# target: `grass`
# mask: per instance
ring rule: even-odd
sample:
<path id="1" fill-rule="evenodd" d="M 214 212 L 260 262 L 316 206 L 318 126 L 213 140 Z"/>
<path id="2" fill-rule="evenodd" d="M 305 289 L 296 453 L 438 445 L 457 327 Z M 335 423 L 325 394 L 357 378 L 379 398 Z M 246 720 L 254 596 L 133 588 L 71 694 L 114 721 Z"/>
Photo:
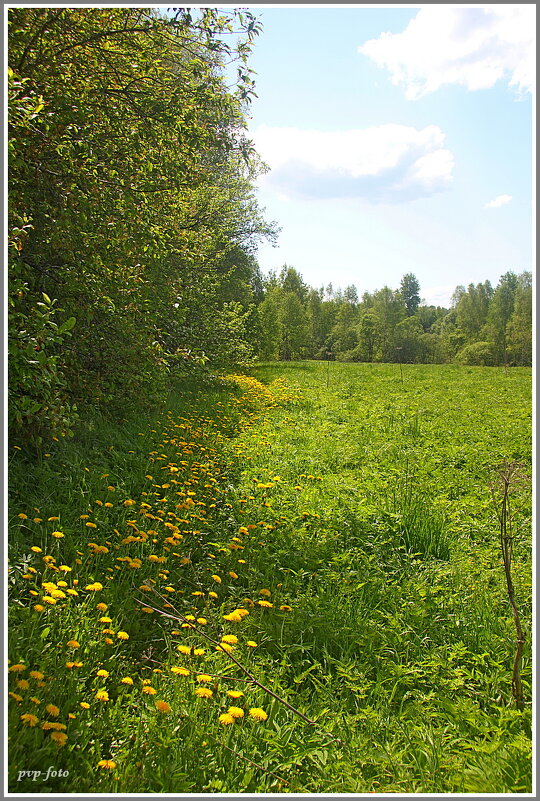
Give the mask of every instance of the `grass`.
<path id="1" fill-rule="evenodd" d="M 516 530 L 513 571 L 517 602 L 527 634 L 522 675 L 527 705 L 522 713 L 514 707 L 511 682 L 515 635 L 498 548 L 497 519 L 489 489 L 495 467 L 506 459 L 531 464 L 530 370 L 403 365 L 403 382 L 397 365 L 303 363 L 260 365 L 251 375 L 208 385 L 181 385 L 153 420 L 90 421 L 77 441 L 55 443 L 37 463 L 15 447 L 11 451 L 10 668 L 10 703 L 10 792 L 333 793 L 522 793 L 531 789 L 531 621 L 530 484 L 517 487 L 512 500 Z M 69 776 L 44 777 L 50 765 L 69 771 Z M 60 724 L 55 743 L 46 724 Z M 232 705 L 236 718 L 219 720 Z M 38 780 L 20 773 L 43 770 Z M 206 699 L 194 693 L 203 687 L 211 693 Z"/>

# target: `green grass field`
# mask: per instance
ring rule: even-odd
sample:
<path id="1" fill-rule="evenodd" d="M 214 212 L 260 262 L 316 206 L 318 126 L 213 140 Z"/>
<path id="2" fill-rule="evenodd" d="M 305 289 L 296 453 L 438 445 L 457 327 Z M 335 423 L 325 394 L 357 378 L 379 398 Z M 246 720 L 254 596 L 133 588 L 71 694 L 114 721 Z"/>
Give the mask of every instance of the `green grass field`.
<path id="1" fill-rule="evenodd" d="M 181 385 L 152 420 L 88 421 L 77 441 L 55 443 L 35 462 L 15 446 L 10 452 L 10 543 L 9 788 L 11 792 L 238 793 L 531 793 L 531 369 L 303 362 L 259 365 L 251 375 L 205 385 Z M 520 462 L 522 478 L 511 490 L 514 539 L 512 574 L 526 640 L 521 673 L 526 700 L 524 712 L 516 709 L 511 691 L 515 633 L 499 547 L 497 470 L 503 462 Z"/>

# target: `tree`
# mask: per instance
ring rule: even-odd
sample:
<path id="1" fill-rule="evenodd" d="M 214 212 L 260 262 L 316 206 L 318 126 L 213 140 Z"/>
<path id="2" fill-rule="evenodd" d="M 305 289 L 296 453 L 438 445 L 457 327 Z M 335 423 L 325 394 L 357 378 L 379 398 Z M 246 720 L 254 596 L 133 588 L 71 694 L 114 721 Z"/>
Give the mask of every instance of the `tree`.
<path id="1" fill-rule="evenodd" d="M 411 273 L 407 273 L 402 278 L 400 286 L 400 292 L 405 304 L 407 316 L 411 316 L 415 314 L 420 303 L 420 285 L 415 275 Z"/>
<path id="2" fill-rule="evenodd" d="M 518 281 L 515 293 L 514 309 L 507 325 L 507 352 L 509 357 L 514 364 L 531 366 L 532 362 L 532 273 L 524 272 L 518 276 Z"/>
<path id="3" fill-rule="evenodd" d="M 507 359 L 507 327 L 513 314 L 516 294 L 518 286 L 518 279 L 516 274 L 512 272 L 506 272 L 500 279 L 491 301 L 484 333 L 488 339 L 494 343 L 497 363 L 506 365 Z"/>

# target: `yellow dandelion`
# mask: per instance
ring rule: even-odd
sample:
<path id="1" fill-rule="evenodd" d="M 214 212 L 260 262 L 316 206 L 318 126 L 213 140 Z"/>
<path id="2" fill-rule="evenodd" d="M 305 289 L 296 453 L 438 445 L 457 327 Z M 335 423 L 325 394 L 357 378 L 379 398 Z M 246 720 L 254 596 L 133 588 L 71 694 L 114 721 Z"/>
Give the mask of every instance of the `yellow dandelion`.
<path id="1" fill-rule="evenodd" d="M 195 656 L 201 656 L 205 654 L 206 652 L 204 648 L 195 648 L 193 653 L 194 653 Z"/>
<path id="2" fill-rule="evenodd" d="M 41 704 L 41 700 L 34 696 L 29 698 L 30 701 L 37 705 L 39 705 Z"/>
<path id="3" fill-rule="evenodd" d="M 242 691 L 237 690 L 230 690 L 226 693 L 230 698 L 234 699 L 238 699 L 245 695 Z"/>
<path id="4" fill-rule="evenodd" d="M 50 737 L 55 743 L 58 747 L 64 746 L 68 738 L 66 733 L 58 731 L 54 731 L 50 733 Z"/>
<path id="5" fill-rule="evenodd" d="M 211 591 L 208 593 L 209 597 L 213 598 L 217 598 L 219 597 L 217 593 L 213 591 Z"/>
<path id="6" fill-rule="evenodd" d="M 28 519 L 28 516 L 26 514 L 22 513 L 20 513 L 19 515 L 18 513 L 18 518 L 22 520 L 24 520 Z"/>
<path id="7" fill-rule="evenodd" d="M 157 690 L 151 686 L 147 685 L 146 685 L 142 688 L 142 692 L 145 694 L 151 695 L 155 695 L 157 692 Z"/>
<path id="8" fill-rule="evenodd" d="M 104 639 L 104 643 L 108 645 L 112 645 L 113 644 L 113 640 L 108 637 L 105 637 Z"/>
<path id="9" fill-rule="evenodd" d="M 253 719 L 261 722 L 267 720 L 268 716 L 266 712 L 261 708 L 250 708 L 249 713 L 250 717 Z"/>
<path id="10" fill-rule="evenodd" d="M 259 594 L 264 596 L 269 597 L 271 596 L 271 591 L 266 588 L 262 588 L 264 589 L 259 590 Z"/>
<path id="11" fill-rule="evenodd" d="M 128 633 L 123 631 L 119 631 L 116 636 L 118 637 L 116 638 L 123 640 L 127 640 L 129 639 L 129 635 Z"/>
<path id="12" fill-rule="evenodd" d="M 43 605 L 39 604 L 35 604 L 33 607 L 34 611 L 38 612 L 42 612 L 46 609 L 45 608 Z"/>
<path id="13" fill-rule="evenodd" d="M 59 539 L 64 537 L 64 535 L 62 532 L 58 531 L 55 531 L 51 533 L 52 538 L 53 537 Z"/>
<path id="14" fill-rule="evenodd" d="M 282 605 L 279 607 L 280 611 L 288 611 L 286 612 L 292 611 L 292 607 L 288 605 Z"/>
<path id="15" fill-rule="evenodd" d="M 133 683 L 134 683 L 132 678 L 128 676 L 121 679 L 121 683 L 128 685 L 133 685 Z"/>
<path id="16" fill-rule="evenodd" d="M 96 606 L 97 609 L 101 611 L 105 611 L 108 609 L 108 605 L 104 603 L 98 603 Z"/>
<path id="17" fill-rule="evenodd" d="M 80 647 L 80 645 L 78 641 L 74 640 L 69 640 L 66 644 L 68 647 L 73 648 L 75 649 Z"/>
<path id="18" fill-rule="evenodd" d="M 206 687 L 199 687 L 195 689 L 195 694 L 197 697 L 204 698 L 211 698 L 213 695 L 213 691 Z"/>
<path id="19" fill-rule="evenodd" d="M 186 676 L 190 674 L 190 671 L 185 668 L 181 667 L 171 667 L 171 672 L 175 674 L 175 675 Z"/>
<path id="20" fill-rule="evenodd" d="M 45 708 L 46 710 L 51 716 L 56 717 L 60 714 L 60 710 L 56 705 L 52 704 L 48 704 Z"/>
<path id="21" fill-rule="evenodd" d="M 227 635 L 223 635 L 222 638 L 222 642 L 234 645 L 238 643 L 238 637 L 234 635 L 229 634 Z"/>
<path id="22" fill-rule="evenodd" d="M 256 603 L 260 606 L 264 608 L 272 608 L 273 606 L 274 605 L 270 602 L 264 600 L 260 600 Z"/>
<path id="23" fill-rule="evenodd" d="M 207 683 L 212 681 L 212 676 L 211 676 L 207 674 L 200 674 L 196 676 L 196 681 L 202 683 Z"/>
<path id="24" fill-rule="evenodd" d="M 31 727 L 35 727 L 40 720 L 34 715 L 30 713 L 25 713 L 20 716 L 21 721 L 22 720 L 23 724 Z"/>
<path id="25" fill-rule="evenodd" d="M 203 617 L 200 617 L 195 621 L 201 625 L 206 625 L 207 623 L 207 619 Z"/>
<path id="26" fill-rule="evenodd" d="M 29 549 L 32 551 L 36 553 L 42 553 L 42 549 L 40 547 L 36 546 L 33 546 Z"/>
<path id="27" fill-rule="evenodd" d="M 16 682 L 16 684 L 17 688 L 23 690 L 29 689 L 30 685 L 28 681 L 25 679 L 21 679 Z"/>
<path id="28" fill-rule="evenodd" d="M 216 583 L 220 584 L 222 581 L 222 579 L 217 575 L 212 575 L 211 577 Z"/>
<path id="29" fill-rule="evenodd" d="M 223 713 L 219 715 L 219 722 L 223 725 L 229 725 L 234 724 L 235 720 L 235 718 L 229 713 Z"/>
<path id="30" fill-rule="evenodd" d="M 19 663 L 14 665 L 13 665 L 8 668 L 8 672 L 21 672 L 25 670 L 26 670 L 26 666 L 23 664 Z"/>
<path id="31" fill-rule="evenodd" d="M 80 701 L 79 706 L 84 709 L 88 709 L 90 708 L 90 704 L 86 702 L 81 702 Z"/>
<path id="32" fill-rule="evenodd" d="M 255 641 L 249 640 L 246 643 L 247 646 L 251 648 L 255 648 L 259 646 L 258 645 Z"/>
<path id="33" fill-rule="evenodd" d="M 105 702 L 109 700 L 109 696 L 107 691 L 103 689 L 101 689 L 96 692 L 95 696 L 96 700 L 97 700 Z"/>
<path id="34" fill-rule="evenodd" d="M 104 669 L 99 669 L 96 674 L 98 677 L 102 677 L 106 678 L 110 675 L 108 671 Z"/>
<path id="35" fill-rule="evenodd" d="M 171 711 L 171 707 L 167 702 L 160 700 L 158 700 L 154 703 L 157 710 L 163 713 L 167 713 Z"/>
<path id="36" fill-rule="evenodd" d="M 231 706 L 228 710 L 228 714 L 229 714 L 235 719 L 239 719 L 243 718 L 245 713 L 243 709 L 239 707 Z"/>
<path id="37" fill-rule="evenodd" d="M 230 577 L 234 579 L 238 579 L 238 573 L 237 575 L 234 571 L 230 571 L 229 573 Z"/>
<path id="38" fill-rule="evenodd" d="M 99 767 L 100 767 L 107 770 L 112 770 L 116 768 L 116 764 L 113 760 L 103 759 L 97 763 Z"/>

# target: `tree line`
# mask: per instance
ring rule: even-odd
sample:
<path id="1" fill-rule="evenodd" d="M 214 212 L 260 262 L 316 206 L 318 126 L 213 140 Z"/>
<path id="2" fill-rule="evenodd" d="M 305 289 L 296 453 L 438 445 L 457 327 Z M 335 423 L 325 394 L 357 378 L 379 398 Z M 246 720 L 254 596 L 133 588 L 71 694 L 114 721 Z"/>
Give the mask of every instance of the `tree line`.
<path id="1" fill-rule="evenodd" d="M 451 310 L 421 304 L 416 277 L 407 274 L 397 290 L 387 288 L 358 297 L 355 289 L 312 289 L 292 266 L 263 278 L 255 257 L 260 241 L 275 241 L 277 229 L 257 203 L 253 182 L 265 169 L 246 133 L 254 83 L 248 57 L 261 25 L 250 11 L 182 8 L 167 10 L 127 8 L 50 8 L 25 6 L 8 10 L 9 179 L 8 188 L 9 319 L 9 427 L 16 442 L 36 444 L 71 433 L 87 410 L 96 409 L 122 417 L 130 407 L 153 406 L 165 397 L 173 374 L 218 371 L 262 359 L 333 358 L 369 361 L 462 361 L 473 364 L 531 364 L 531 275 L 507 273 L 494 290 L 488 283 L 457 288 Z"/>
<path id="2" fill-rule="evenodd" d="M 271 273 L 264 283 L 264 297 L 257 309 L 259 332 L 258 356 L 265 359 L 334 358 L 346 361 L 424 363 L 455 362 L 470 365 L 532 365 L 532 275 L 528 272 L 503 274 L 495 288 L 488 282 L 456 287 L 449 308 L 421 303 L 419 282 L 413 273 L 404 275 L 397 290 L 386 286 L 374 292 L 364 292 L 360 299 L 354 284 L 336 292 L 331 285 L 316 289 L 305 284 L 297 270 L 286 265 L 278 273 Z"/>

